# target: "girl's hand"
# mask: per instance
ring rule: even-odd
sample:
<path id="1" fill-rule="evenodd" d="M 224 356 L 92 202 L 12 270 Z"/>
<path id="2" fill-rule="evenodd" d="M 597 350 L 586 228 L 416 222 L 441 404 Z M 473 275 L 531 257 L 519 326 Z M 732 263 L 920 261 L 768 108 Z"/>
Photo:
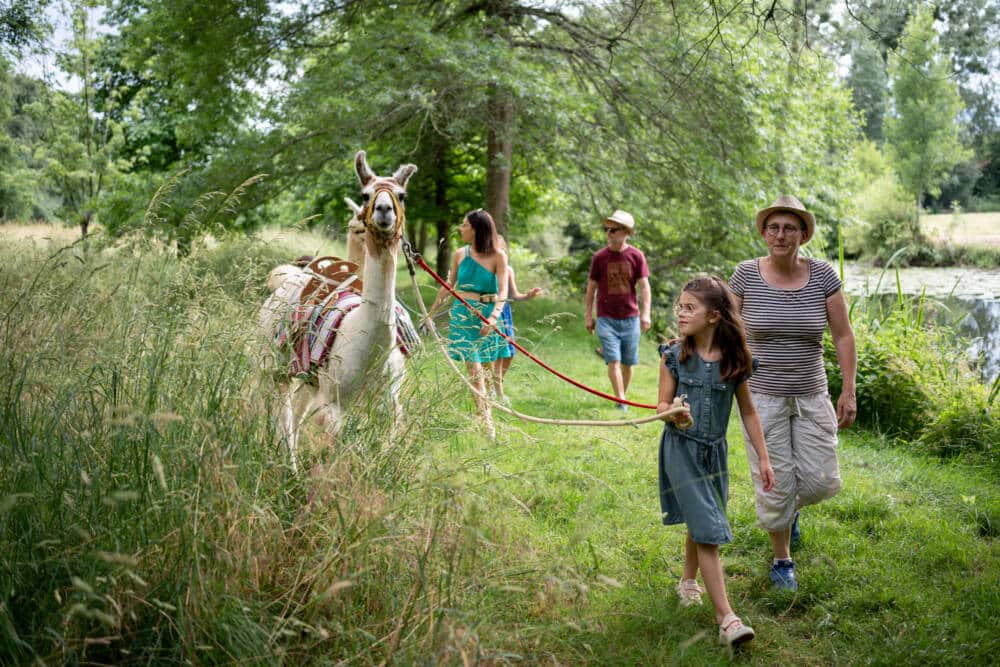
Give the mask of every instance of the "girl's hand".
<path id="1" fill-rule="evenodd" d="M 529 290 L 525 296 L 526 299 L 532 299 L 540 295 L 544 294 L 544 289 L 540 287 L 534 287 Z"/>
<path id="2" fill-rule="evenodd" d="M 693 425 L 693 419 L 690 410 L 690 406 L 685 400 L 687 395 L 683 395 L 674 397 L 672 407 L 680 407 L 685 409 L 685 412 L 675 415 L 674 420 L 673 420 L 678 429 L 685 430 L 690 429 Z"/>
<path id="3" fill-rule="evenodd" d="M 660 402 L 657 407 L 657 412 L 662 413 L 675 408 L 684 408 L 683 412 L 666 415 L 661 418 L 663 421 L 674 423 L 679 428 L 685 430 L 689 428 L 693 425 L 693 420 L 690 413 L 690 406 L 683 402 L 683 398 L 677 397 L 672 403 Z"/>
<path id="4" fill-rule="evenodd" d="M 764 492 L 768 492 L 773 489 L 775 481 L 774 478 L 774 473 L 769 461 L 762 461 L 760 467 L 760 475 Z"/>

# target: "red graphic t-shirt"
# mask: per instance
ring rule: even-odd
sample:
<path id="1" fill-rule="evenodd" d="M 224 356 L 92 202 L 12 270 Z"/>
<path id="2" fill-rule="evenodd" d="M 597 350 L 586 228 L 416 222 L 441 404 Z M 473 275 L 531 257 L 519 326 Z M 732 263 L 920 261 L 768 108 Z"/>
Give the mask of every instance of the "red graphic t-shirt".
<path id="1" fill-rule="evenodd" d="M 639 316 L 638 299 L 635 285 L 640 279 L 649 276 L 648 267 L 643 253 L 635 247 L 628 245 L 620 253 L 605 247 L 592 256 L 589 278 L 597 283 L 597 316 L 622 319 Z"/>

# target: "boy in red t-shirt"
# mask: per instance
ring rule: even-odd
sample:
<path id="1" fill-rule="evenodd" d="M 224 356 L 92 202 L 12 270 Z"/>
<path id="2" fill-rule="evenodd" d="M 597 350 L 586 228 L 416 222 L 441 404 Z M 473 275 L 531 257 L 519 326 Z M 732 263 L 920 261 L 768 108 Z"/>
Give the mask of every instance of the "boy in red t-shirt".
<path id="1" fill-rule="evenodd" d="M 588 331 L 597 334 L 601 342 L 602 355 L 606 363 L 613 392 L 619 399 L 624 399 L 632 376 L 632 367 L 638 364 L 638 348 L 640 332 L 647 332 L 651 325 L 651 293 L 648 279 L 649 271 L 644 255 L 640 250 L 628 244 L 628 238 L 634 231 L 634 219 L 629 213 L 618 210 L 603 220 L 608 246 L 593 254 L 585 298 L 585 325 Z M 596 295 L 597 317 L 596 323 L 592 312 Z M 616 407 L 627 411 L 627 405 L 620 403 Z"/>

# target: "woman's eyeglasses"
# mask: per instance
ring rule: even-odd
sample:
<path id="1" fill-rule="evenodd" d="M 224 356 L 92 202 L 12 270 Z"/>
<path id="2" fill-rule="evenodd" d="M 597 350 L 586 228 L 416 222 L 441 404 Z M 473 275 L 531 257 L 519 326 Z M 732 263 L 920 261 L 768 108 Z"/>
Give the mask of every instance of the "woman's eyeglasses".
<path id="1" fill-rule="evenodd" d="M 770 224 L 765 226 L 765 232 L 770 236 L 775 237 L 783 232 L 787 237 L 803 231 L 800 226 L 786 225 L 774 225 Z"/>
<path id="2" fill-rule="evenodd" d="M 621 227 L 615 227 L 605 226 L 603 230 L 607 233 L 615 233 L 623 230 L 625 228 Z"/>

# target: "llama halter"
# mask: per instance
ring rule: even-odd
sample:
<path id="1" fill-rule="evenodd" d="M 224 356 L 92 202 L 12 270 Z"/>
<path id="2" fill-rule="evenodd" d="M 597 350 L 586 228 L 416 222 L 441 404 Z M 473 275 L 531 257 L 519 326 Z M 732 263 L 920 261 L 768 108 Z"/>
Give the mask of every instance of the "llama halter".
<path id="1" fill-rule="evenodd" d="M 377 234 L 375 235 L 383 237 L 387 234 L 373 223 L 374 211 L 374 204 L 380 194 L 384 192 L 388 195 L 393 206 L 396 221 L 392 233 L 393 241 L 401 238 L 405 222 L 405 209 L 394 191 L 393 183 L 384 182 L 376 185 L 368 201 L 362 209 L 358 217 L 362 220 L 367 232 Z"/>

